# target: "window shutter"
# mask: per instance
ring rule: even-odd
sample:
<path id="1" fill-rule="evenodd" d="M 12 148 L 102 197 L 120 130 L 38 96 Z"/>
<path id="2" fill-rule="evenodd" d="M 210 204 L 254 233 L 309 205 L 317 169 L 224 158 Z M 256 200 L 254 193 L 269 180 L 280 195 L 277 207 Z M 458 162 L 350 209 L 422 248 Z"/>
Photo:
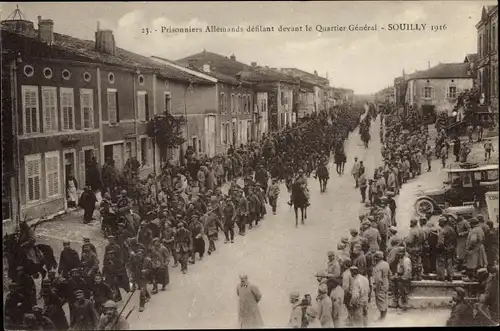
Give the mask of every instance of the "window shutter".
<path id="1" fill-rule="evenodd" d="M 85 184 L 86 186 L 86 173 L 85 154 L 83 150 L 81 151 L 79 151 L 79 163 L 80 181 L 80 187 L 83 187 Z"/>
<path id="2" fill-rule="evenodd" d="M 148 94 L 145 94 L 144 97 L 144 101 L 145 115 L 145 119 L 146 121 L 149 120 L 150 116 L 149 105 L 148 100 L 149 102 L 148 98 Z"/>
<path id="3" fill-rule="evenodd" d="M 112 91 L 108 91 L 107 95 L 108 99 L 107 101 L 108 111 L 108 120 L 110 124 L 116 124 L 118 121 L 117 97 L 117 92 Z"/>
<path id="4" fill-rule="evenodd" d="M 221 123 L 220 135 L 220 139 L 221 145 L 224 144 L 224 131 L 225 123 Z"/>
<path id="5" fill-rule="evenodd" d="M 446 98 L 450 98 L 450 86 L 447 86 L 446 89 Z"/>
<path id="6" fill-rule="evenodd" d="M 142 166 L 142 164 L 144 160 L 143 161 L 142 148 L 142 139 L 144 138 L 140 138 L 139 140 L 139 144 L 137 144 L 137 151 L 138 159 L 141 164 Z"/>

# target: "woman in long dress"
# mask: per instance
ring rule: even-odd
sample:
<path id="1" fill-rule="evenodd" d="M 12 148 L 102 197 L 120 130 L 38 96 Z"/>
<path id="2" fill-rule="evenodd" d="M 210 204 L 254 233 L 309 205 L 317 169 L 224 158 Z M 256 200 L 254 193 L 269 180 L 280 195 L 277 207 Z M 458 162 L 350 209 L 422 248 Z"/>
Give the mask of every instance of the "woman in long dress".
<path id="1" fill-rule="evenodd" d="M 68 207 L 71 208 L 76 208 L 78 205 L 77 181 L 73 175 L 69 175 L 67 179 L 67 186 Z"/>

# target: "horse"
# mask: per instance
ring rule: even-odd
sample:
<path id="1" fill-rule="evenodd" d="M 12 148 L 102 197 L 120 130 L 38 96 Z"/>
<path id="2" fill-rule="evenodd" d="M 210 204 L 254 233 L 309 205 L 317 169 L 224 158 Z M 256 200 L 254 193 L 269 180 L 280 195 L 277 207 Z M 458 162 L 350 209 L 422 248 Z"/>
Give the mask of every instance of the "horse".
<path id="1" fill-rule="evenodd" d="M 319 180 L 320 186 L 320 192 L 322 193 L 326 191 L 326 187 L 329 177 L 328 169 L 327 168 L 325 164 L 320 164 L 317 169 L 316 172 L 316 176 Z"/>
<path id="2" fill-rule="evenodd" d="M 37 244 L 34 248 L 40 259 L 38 263 L 35 262 L 29 259 L 25 251 L 19 247 L 17 233 L 4 235 L 4 251 L 7 259 L 8 267 L 8 277 L 12 279 L 17 275 L 15 275 L 17 267 L 22 266 L 30 276 L 37 278 L 40 272 L 43 280 L 47 273 L 52 270 L 57 268 L 58 264 L 54 256 L 53 250 L 49 245 L 43 244 Z"/>
<path id="3" fill-rule="evenodd" d="M 294 208 L 296 224 L 296 227 L 298 227 L 298 209 L 302 210 L 301 211 L 301 222 L 304 226 L 304 220 L 307 219 L 307 199 L 304 190 L 304 188 L 302 188 L 300 183 L 294 183 L 292 186 L 292 204 Z"/>

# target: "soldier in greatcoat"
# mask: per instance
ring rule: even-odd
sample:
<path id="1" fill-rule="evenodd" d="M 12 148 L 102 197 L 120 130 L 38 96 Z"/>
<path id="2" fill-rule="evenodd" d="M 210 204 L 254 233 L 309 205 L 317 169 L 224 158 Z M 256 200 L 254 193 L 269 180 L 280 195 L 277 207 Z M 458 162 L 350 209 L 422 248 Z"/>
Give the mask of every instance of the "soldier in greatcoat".
<path id="1" fill-rule="evenodd" d="M 318 295 L 316 299 L 317 303 L 318 316 L 317 317 L 323 328 L 333 328 L 334 326 L 332 315 L 332 302 L 330 298 L 327 293 L 328 289 L 326 284 L 321 284 L 318 289 Z"/>
<path id="2" fill-rule="evenodd" d="M 422 249 L 424 238 L 423 233 L 421 229 L 418 224 L 418 219 L 410 219 L 410 230 L 408 235 L 406 239 L 406 246 L 410 259 L 412 263 L 412 278 L 415 280 L 421 280 L 422 272 Z"/>
<path id="3" fill-rule="evenodd" d="M 446 270 L 446 278 L 448 281 L 452 281 L 454 276 L 453 271 L 453 261 L 455 254 L 457 239 L 456 233 L 454 229 L 448 224 L 448 219 L 445 217 L 440 217 L 439 221 L 438 221 L 441 228 L 438 235 L 437 252 L 437 265 L 438 279 L 444 281 L 445 279 L 445 268 Z"/>
<path id="4" fill-rule="evenodd" d="M 220 219 L 214 206 L 209 206 L 207 213 L 203 217 L 204 231 L 209 241 L 209 247 L 207 252 L 209 255 L 216 250 L 215 241 L 218 240 L 218 229 L 224 227 Z"/>
<path id="5" fill-rule="evenodd" d="M 380 312 L 380 319 L 384 319 L 386 317 L 388 306 L 388 300 L 389 282 L 392 276 L 392 274 L 388 263 L 382 259 L 385 257 L 382 251 L 377 251 L 374 255 L 374 259 L 375 265 L 373 269 L 373 284 L 375 295 L 376 303 L 377 307 Z"/>
<path id="6" fill-rule="evenodd" d="M 169 279 L 168 266 L 170 258 L 170 253 L 168 249 L 164 246 L 158 238 L 154 238 L 152 244 L 151 252 L 150 255 L 152 263 L 152 273 L 153 287 L 152 294 L 158 293 L 158 284 L 162 284 L 161 290 L 164 291 L 167 284 L 169 284 Z"/>
<path id="7" fill-rule="evenodd" d="M 75 291 L 76 299 L 77 300 L 73 303 L 73 307 L 70 311 L 70 325 L 71 329 L 76 330 L 94 330 L 97 325 L 98 321 L 98 316 L 90 300 L 85 298 L 83 290 L 79 290 Z"/>
<path id="8" fill-rule="evenodd" d="M 187 268 L 188 258 L 191 252 L 193 244 L 191 234 L 189 230 L 185 228 L 183 222 L 178 222 L 178 228 L 176 233 L 175 242 L 175 253 L 178 257 L 178 261 L 179 261 L 181 265 L 181 270 L 183 274 L 187 273 Z"/>
<path id="9" fill-rule="evenodd" d="M 457 235 L 457 243 L 456 250 L 457 266 L 459 271 L 464 268 L 464 262 L 466 251 L 466 243 L 470 230 L 470 226 L 469 221 L 465 219 L 461 216 L 458 216 L 457 221 L 456 227 Z"/>
<path id="10" fill-rule="evenodd" d="M 465 260 L 468 278 L 473 278 L 476 271 L 479 269 L 487 266 L 487 259 L 484 246 L 484 233 L 479 224 L 478 220 L 474 218 L 470 220 L 471 229 L 467 237 L 466 246 L 466 253 L 465 257 L 466 261 Z"/>
<path id="11" fill-rule="evenodd" d="M 107 283 L 103 282 L 102 274 L 98 273 L 94 275 L 94 280 L 91 286 L 91 300 L 94 304 L 94 308 L 100 316 L 103 312 L 103 304 L 109 300 L 114 300 L 114 294 L 112 289 Z"/>
<path id="12" fill-rule="evenodd" d="M 64 278 L 68 278 L 69 272 L 75 268 L 80 268 L 80 259 L 77 252 L 71 247 L 69 241 L 63 241 L 63 249 L 61 252 L 59 262 L 58 273 L 64 277 Z"/>
<path id="13" fill-rule="evenodd" d="M 258 287 L 248 282 L 248 277 L 245 275 L 240 275 L 240 283 L 237 287 L 237 294 L 239 298 L 239 324 L 240 328 L 244 329 L 251 328 L 262 328 L 264 325 L 260 312 L 258 305 L 262 297 Z"/>

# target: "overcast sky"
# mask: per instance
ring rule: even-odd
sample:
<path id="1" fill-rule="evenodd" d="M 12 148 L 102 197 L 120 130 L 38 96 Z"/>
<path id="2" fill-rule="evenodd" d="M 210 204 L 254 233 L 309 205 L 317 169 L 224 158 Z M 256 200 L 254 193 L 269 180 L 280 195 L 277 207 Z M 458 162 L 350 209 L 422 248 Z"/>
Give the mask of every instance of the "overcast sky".
<path id="1" fill-rule="evenodd" d="M 395 76 L 400 76 L 404 68 L 407 73 L 428 68 L 428 60 L 432 67 L 440 62 L 461 62 L 467 53 L 475 53 L 477 44 L 475 24 L 480 20 L 482 5 L 490 5 L 496 2 L 466 1 L 415 2 L 411 1 L 391 2 L 345 2 L 245 2 L 241 3 L 205 2 L 151 3 L 20 3 L 20 8 L 29 20 L 36 21 L 38 15 L 53 19 L 55 32 L 93 40 L 98 20 L 102 29 L 113 29 L 118 46 L 147 56 L 156 55 L 175 60 L 205 50 L 228 56 L 234 53 L 237 59 L 248 64 L 253 61 L 272 67 L 295 67 L 312 72 L 316 70 L 324 77 L 327 71 L 332 85 L 352 88 L 359 94 L 376 92 L 392 83 Z M 242 33 L 142 34 L 142 28 L 159 29 L 163 26 L 204 28 L 208 25 L 246 27 L 250 25 L 275 26 L 325 26 L 360 24 L 378 24 L 379 32 L 306 32 Z M 387 31 L 390 23 L 427 24 L 427 31 Z M 15 3 L 1 3 L 2 20 L 15 9 Z M 431 32 L 430 25 L 446 25 L 446 31 Z"/>

